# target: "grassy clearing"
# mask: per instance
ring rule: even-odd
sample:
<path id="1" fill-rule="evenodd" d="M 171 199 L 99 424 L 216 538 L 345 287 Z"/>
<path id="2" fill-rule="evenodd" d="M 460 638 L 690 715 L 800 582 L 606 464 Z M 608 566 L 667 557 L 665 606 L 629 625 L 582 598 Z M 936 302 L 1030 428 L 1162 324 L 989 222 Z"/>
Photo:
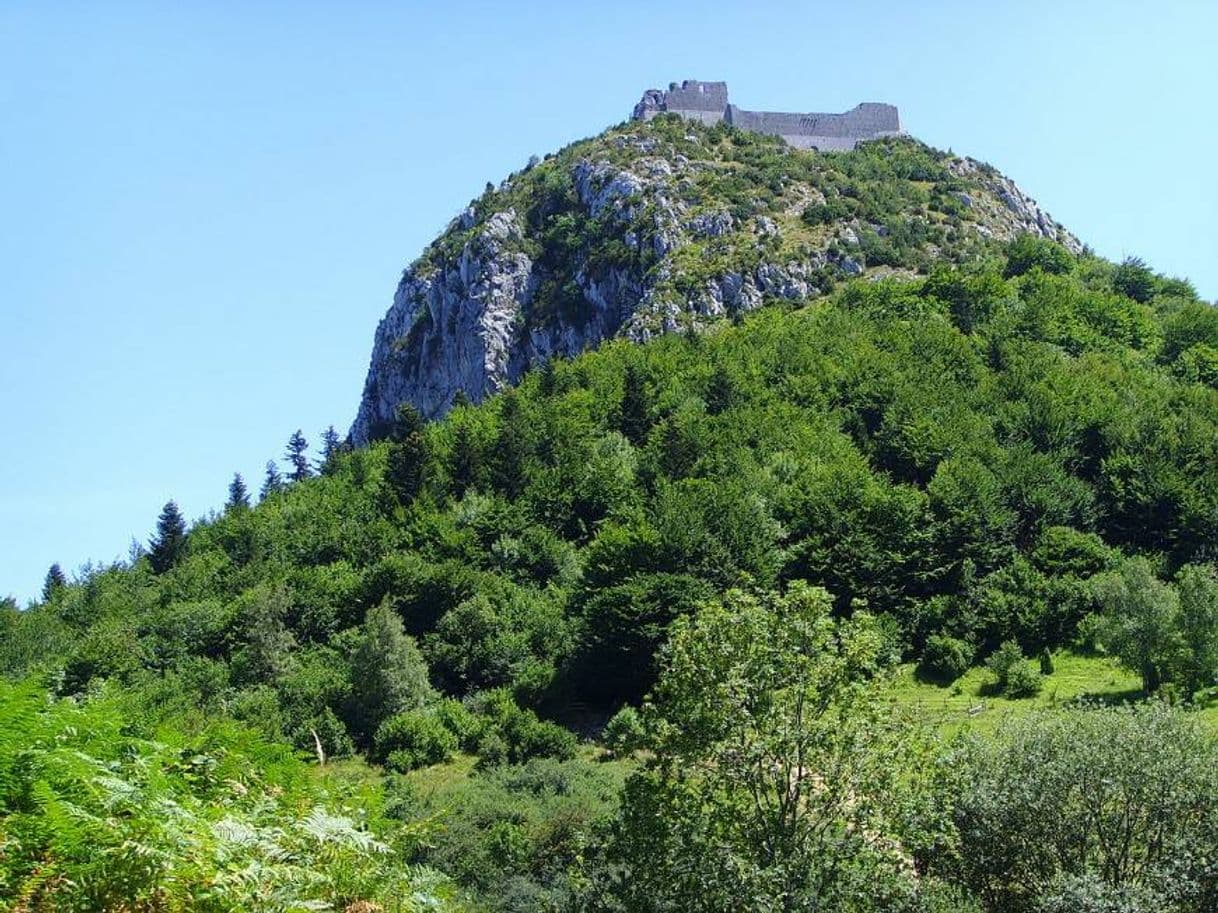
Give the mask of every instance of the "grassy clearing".
<path id="1" fill-rule="evenodd" d="M 1083 699 L 1111 703 L 1141 698 L 1140 680 L 1137 676 L 1122 668 L 1110 657 L 1085 656 L 1062 651 L 1053 655 L 1055 672 L 1044 678 L 1041 693 L 1033 698 L 1014 700 L 990 694 L 988 688 L 993 676 L 983 668 L 973 668 L 953 684 L 942 686 L 920 680 L 912 663 L 901 666 L 893 686 L 892 697 L 896 705 L 930 720 L 947 737 L 966 728 L 983 733 L 993 732 L 1005 718 L 1040 708 L 1051 708 L 1073 700 Z M 1218 707 L 1212 711 L 1214 724 L 1218 728 Z"/>

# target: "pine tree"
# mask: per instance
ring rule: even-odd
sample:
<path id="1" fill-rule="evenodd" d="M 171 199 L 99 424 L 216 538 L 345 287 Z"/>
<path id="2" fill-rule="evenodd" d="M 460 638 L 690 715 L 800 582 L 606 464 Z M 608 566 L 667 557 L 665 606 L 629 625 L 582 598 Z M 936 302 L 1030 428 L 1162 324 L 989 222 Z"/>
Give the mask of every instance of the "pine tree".
<path id="1" fill-rule="evenodd" d="M 625 437 L 637 446 L 645 441 L 649 427 L 649 403 L 642 374 L 632 365 L 628 365 L 624 374 L 623 393 L 620 409 L 620 418 L 619 429 Z"/>
<path id="2" fill-rule="evenodd" d="M 668 478 L 677 479 L 685 477 L 692 469 L 698 457 L 696 442 L 673 417 L 662 424 L 660 430 L 660 459 L 661 469 Z"/>
<path id="3" fill-rule="evenodd" d="M 457 427 L 449 464 L 449 473 L 454 496 L 460 498 L 475 484 L 481 467 L 481 454 L 468 424 L 464 422 Z"/>
<path id="4" fill-rule="evenodd" d="M 308 443 L 301 430 L 297 429 L 291 436 L 288 443 L 285 458 L 292 467 L 289 473 L 289 478 L 294 482 L 299 482 L 307 478 L 312 474 L 307 455 Z"/>
<path id="5" fill-rule="evenodd" d="M 553 396 L 557 389 L 557 374 L 554 359 L 550 358 L 543 363 L 540 370 L 539 388 L 542 395 L 548 397 Z"/>
<path id="6" fill-rule="evenodd" d="M 717 365 L 709 382 L 705 400 L 707 411 L 710 415 L 717 415 L 727 410 L 733 405 L 736 394 L 735 383 L 727 369 L 722 365 Z"/>
<path id="7" fill-rule="evenodd" d="M 334 471 L 336 458 L 342 449 L 341 439 L 332 424 L 322 433 L 322 457 L 317 466 L 318 471 L 324 475 L 329 475 Z"/>
<path id="8" fill-rule="evenodd" d="M 150 541 L 149 558 L 153 571 L 158 574 L 163 574 L 175 565 L 183 556 L 186 543 L 186 524 L 176 503 L 171 500 L 164 507 L 158 519 L 156 532 Z"/>
<path id="9" fill-rule="evenodd" d="M 1049 649 L 1046 645 L 1041 651 L 1038 657 L 1040 671 L 1043 676 L 1049 676 L 1053 674 L 1055 670 L 1053 658 Z"/>
<path id="10" fill-rule="evenodd" d="M 422 706 L 431 694 L 426 664 L 412 638 L 405 634 L 401 620 L 390 604 L 384 602 L 369 610 L 363 626 L 360 641 L 351 661 L 351 678 L 353 700 L 348 713 L 353 729 L 364 745 L 369 744 L 379 725 L 395 713 Z"/>
<path id="11" fill-rule="evenodd" d="M 226 504 L 226 510 L 235 511 L 247 509 L 250 505 L 248 490 L 240 473 L 235 473 L 228 489 L 228 500 Z"/>
<path id="12" fill-rule="evenodd" d="M 260 500 L 264 500 L 270 495 L 282 491 L 284 487 L 284 482 L 276 464 L 274 461 L 267 461 L 264 480 L 260 493 Z"/>
<path id="13" fill-rule="evenodd" d="M 397 410 L 387 459 L 386 482 L 393 499 L 404 506 L 412 502 L 422 490 L 424 483 L 428 451 L 424 433 L 424 421 L 416 409 L 408 403 L 402 403 Z"/>
<path id="14" fill-rule="evenodd" d="M 496 488 L 510 498 L 518 496 L 525 486 L 525 465 L 531 453 L 530 442 L 524 416 L 516 391 L 510 387 L 502 396 L 500 403 L 499 428 L 492 467 L 493 482 Z"/>
<path id="15" fill-rule="evenodd" d="M 56 596 L 67 584 L 66 578 L 59 564 L 53 562 L 48 571 L 45 580 L 42 595 L 44 603 L 52 601 Z"/>

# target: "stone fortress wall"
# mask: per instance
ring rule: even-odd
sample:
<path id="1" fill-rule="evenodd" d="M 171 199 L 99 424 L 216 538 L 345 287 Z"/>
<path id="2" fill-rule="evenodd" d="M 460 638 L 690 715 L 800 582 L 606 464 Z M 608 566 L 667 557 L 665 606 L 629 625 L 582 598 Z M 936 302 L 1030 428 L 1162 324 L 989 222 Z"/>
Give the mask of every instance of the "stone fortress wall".
<path id="1" fill-rule="evenodd" d="M 729 102 L 727 83 L 686 80 L 679 84 L 670 82 L 668 90 L 648 89 L 635 107 L 632 118 L 647 120 L 661 113 L 672 113 L 710 125 L 723 121 L 744 130 L 780 136 L 795 148 L 825 151 L 852 150 L 859 141 L 902 134 L 898 110 L 895 106 L 881 103 L 863 103 L 844 113 L 787 113 L 746 111 Z"/>

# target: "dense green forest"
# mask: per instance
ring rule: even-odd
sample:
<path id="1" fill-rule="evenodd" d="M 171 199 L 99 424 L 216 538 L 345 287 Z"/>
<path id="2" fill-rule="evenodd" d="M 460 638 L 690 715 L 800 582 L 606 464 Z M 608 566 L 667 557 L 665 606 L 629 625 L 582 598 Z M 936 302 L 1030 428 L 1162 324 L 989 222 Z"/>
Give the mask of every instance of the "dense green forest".
<path id="1" fill-rule="evenodd" d="M 314 464 L 303 434 L 291 436 L 284 475 L 272 464 L 256 504 L 236 477 L 225 508 L 188 528 L 172 502 L 131 559 L 67 576 L 53 567 L 40 603 L 0 615 L 0 895 L 14 911 L 68 910 L 875 911 L 1056 913 L 1214 910 L 1218 900 L 1218 743 L 1205 712 L 1218 681 L 1218 310 L 1135 259 L 1117 265 L 1024 235 L 946 264 L 911 255 L 908 277 L 826 281 L 831 293 L 800 304 L 776 303 L 705 330 L 604 347 L 530 372 L 518 387 L 429 423 L 405 406 L 380 442 L 354 450 L 329 433 Z M 978 665 L 988 669 L 984 692 L 1018 702 L 1040 692 L 1063 657 L 1099 657 L 1134 676 L 1140 687 L 1017 714 L 986 733 L 938 728 L 891 687 L 901 669 L 945 692 Z M 863 172 L 908 153 L 891 145 L 826 159 Z M 814 210 L 808 224 L 841 216 Z"/>

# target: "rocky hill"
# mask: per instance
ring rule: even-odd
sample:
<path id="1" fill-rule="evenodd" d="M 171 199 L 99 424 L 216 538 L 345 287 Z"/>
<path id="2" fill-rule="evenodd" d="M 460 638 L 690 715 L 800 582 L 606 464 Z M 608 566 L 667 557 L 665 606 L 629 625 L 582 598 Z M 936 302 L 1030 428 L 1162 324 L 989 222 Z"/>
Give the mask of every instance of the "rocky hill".
<path id="1" fill-rule="evenodd" d="M 570 356 L 617 335 L 640 340 L 755 309 L 767 300 L 799 301 L 825 293 L 843 278 L 925 272 L 934 261 L 961 262 L 985 255 L 1019 233 L 1035 233 L 1080 251 L 1081 244 L 1011 181 L 983 162 L 942 153 L 906 136 L 880 140 L 843 153 L 804 152 L 775 139 L 720 125 L 706 127 L 665 114 L 647 122 L 633 121 L 534 162 L 470 204 L 404 273 L 389 310 L 376 330 L 369 372 L 351 437 L 359 445 L 378 436 L 403 401 L 430 418 L 445 414 L 460 391 L 476 403 L 552 356 Z"/>

